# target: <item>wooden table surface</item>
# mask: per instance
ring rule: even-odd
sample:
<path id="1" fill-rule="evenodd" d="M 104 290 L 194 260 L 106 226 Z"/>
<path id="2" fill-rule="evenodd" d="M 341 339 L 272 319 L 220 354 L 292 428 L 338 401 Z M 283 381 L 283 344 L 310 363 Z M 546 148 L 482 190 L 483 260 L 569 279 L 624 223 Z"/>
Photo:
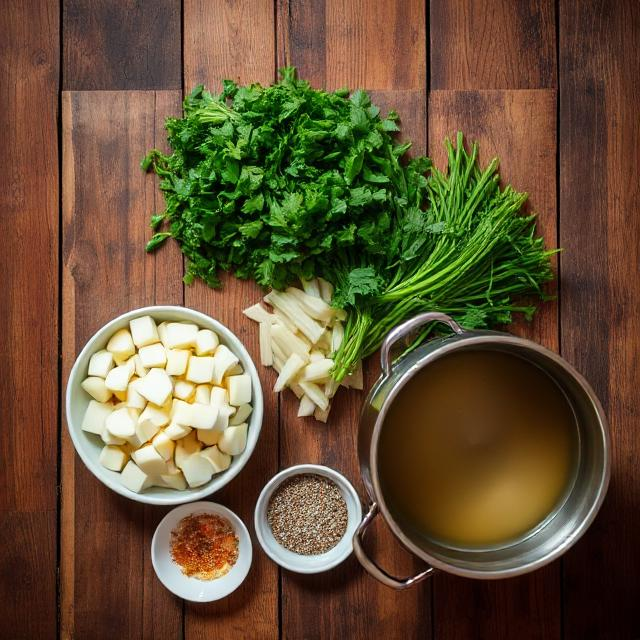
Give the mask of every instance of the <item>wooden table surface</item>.
<path id="1" fill-rule="evenodd" d="M 640 352 L 640 188 L 640 3 L 632 0 L 206 0 L 4 0 L 0 12 L 0 122 L 6 146 L 0 161 L 1 312 L 0 437 L 0 635 L 4 638 L 347 638 L 640 639 L 640 398 L 638 391 Z M 494 582 L 471 581 L 441 574 L 404 593 L 393 593 L 367 577 L 353 558 L 331 573 L 308 577 L 281 571 L 257 547 L 249 579 L 230 598 L 208 605 L 185 604 L 165 590 L 154 576 L 148 547 L 156 524 L 167 511 L 122 499 L 95 480 L 76 456 L 66 430 L 63 395 L 69 370 L 82 345 L 103 323 L 126 310 L 149 304 L 182 304 L 211 314 L 234 329 L 257 356 L 257 332 L 240 310 L 260 297 L 255 286 L 228 279 L 224 291 L 182 286 L 183 263 L 177 248 L 169 245 L 152 257 L 143 252 L 150 213 L 163 208 L 155 178 L 141 173 L 138 162 L 149 147 L 164 144 L 163 118 L 179 113 L 183 92 L 202 82 L 217 90 L 223 78 L 271 83 L 279 67 L 291 63 L 316 86 L 368 88 L 378 103 L 401 113 L 404 134 L 442 163 L 442 138 L 458 129 L 480 141 L 482 158 L 500 155 L 504 178 L 528 193 L 548 244 L 565 248 L 558 261 L 559 301 L 547 304 L 532 325 L 513 329 L 560 352 L 590 379 L 609 413 L 613 443 L 613 477 L 607 501 L 589 533 L 562 559 L 526 577 Z M 359 394 L 341 394 L 328 425 L 298 422 L 294 400 L 267 392 L 265 421 L 259 445 L 246 469 L 216 498 L 250 521 L 260 487 L 279 469 L 300 462 L 323 462 L 344 472 L 361 488 L 355 451 Z M 381 525 L 376 532 L 375 554 L 391 569 L 406 574 L 420 566 L 395 544 Z M 263 368 L 261 375 L 267 391 L 275 377 Z"/>

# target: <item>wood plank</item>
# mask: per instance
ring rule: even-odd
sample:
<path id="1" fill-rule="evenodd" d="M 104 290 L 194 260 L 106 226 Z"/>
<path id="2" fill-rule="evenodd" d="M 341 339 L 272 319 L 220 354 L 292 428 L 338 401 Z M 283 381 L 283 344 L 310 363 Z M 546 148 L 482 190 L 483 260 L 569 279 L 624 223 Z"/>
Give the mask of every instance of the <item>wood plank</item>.
<path id="1" fill-rule="evenodd" d="M 637 385 L 640 356 L 640 320 L 637 310 L 640 303 L 640 286 L 638 279 L 640 220 L 636 212 L 639 193 L 640 149 L 640 85 L 637 80 L 640 63 L 640 5 L 628 0 L 615 3 L 589 2 L 561 2 L 559 21 L 560 47 L 560 192 L 562 260 L 562 352 L 590 381 L 603 402 L 610 421 L 613 454 L 612 483 L 601 513 L 583 539 L 564 558 L 564 626 L 566 639 L 593 638 L 640 638 L 638 565 L 640 567 L 640 487 L 637 462 L 640 455 L 637 418 L 640 408 Z"/>
<path id="2" fill-rule="evenodd" d="M 446 158 L 441 142 L 459 130 L 480 143 L 480 161 L 485 164 L 496 155 L 501 159 L 501 175 L 504 182 L 530 194 L 529 208 L 538 214 L 538 228 L 551 248 L 556 245 L 556 126 L 555 119 L 556 99 L 555 90 L 486 91 L 443 91 L 431 92 L 429 103 L 429 130 L 430 154 L 437 166 L 446 167 Z M 438 639 L 477 637 L 482 638 L 560 638 L 560 564 L 555 563 L 535 573 L 510 580 L 491 582 L 472 581 L 441 574 L 434 577 L 434 601 L 435 635 Z M 532 324 L 519 323 L 509 330 L 535 340 L 554 350 L 558 349 L 558 313 L 556 303 L 545 303 Z"/>
<path id="3" fill-rule="evenodd" d="M 144 254 L 144 246 L 151 234 L 148 222 L 151 213 L 161 205 L 155 181 L 141 171 L 138 163 L 148 149 L 162 144 L 164 133 L 159 126 L 165 116 L 178 112 L 182 94 L 174 92 L 67 92 L 63 94 L 63 281 L 64 303 L 63 330 L 63 381 L 67 376 L 75 356 L 95 331 L 121 312 L 156 303 L 182 303 L 182 264 L 177 247 L 166 247 L 154 257 Z M 98 482 L 76 458 L 66 430 L 63 435 L 63 511 L 61 537 L 61 633 L 63 637 L 177 637 L 181 631 L 182 615 L 181 604 L 159 585 L 148 560 L 153 524 L 169 509 L 151 509 L 117 495 Z"/>
<path id="4" fill-rule="evenodd" d="M 63 23 L 64 27 L 63 50 L 64 71 L 63 76 L 64 90 L 161 89 L 176 89 L 181 87 L 181 0 L 72 0 L 63 0 Z"/>
<path id="5" fill-rule="evenodd" d="M 0 169 L 0 230 L 3 240 L 3 293 L 0 297 L 0 316 L 5 324 L 0 349 L 4 372 L 0 380 L 0 482 L 3 489 L 0 496 L 0 545 L 3 550 L 0 586 L 0 608 L 3 636 L 14 638 L 52 637 L 56 628 L 56 564 L 58 423 L 57 419 L 58 337 L 58 233 L 59 227 L 57 105 L 59 66 L 59 24 L 57 3 L 44 1 L 25 3 L 14 0 L 4 3 L 0 16 L 0 65 L 1 120 L 5 140 Z"/>
<path id="6" fill-rule="evenodd" d="M 552 88 L 556 86 L 555 23 L 554 0 L 486 0 L 479 2 L 472 0 L 433 0 L 430 4 L 430 30 L 431 36 L 430 59 L 431 89 L 505 89 Z"/>
<path id="7" fill-rule="evenodd" d="M 265 1 L 186 0 L 184 8 L 184 40 L 185 88 L 188 92 L 197 83 L 204 83 L 212 90 L 219 91 L 223 78 L 231 78 L 244 83 L 251 82 L 271 83 L 275 76 L 275 35 L 273 3 Z M 278 569 L 262 552 L 253 534 L 254 553 L 251 573 L 240 588 L 225 600 L 205 605 L 186 605 L 185 620 L 185 638 L 231 637 L 278 638 Z M 258 366 L 265 396 L 265 414 L 259 442 L 247 466 L 232 483 L 211 499 L 226 505 L 237 513 L 252 531 L 253 510 L 261 488 L 278 469 L 278 409 L 276 397 L 270 390 L 274 382 L 273 372 Z M 242 310 L 259 299 L 262 294 L 256 285 L 225 276 L 223 288 L 215 291 L 199 283 L 185 289 L 185 304 L 209 314 L 224 323 L 242 340 L 255 361 L 259 362 L 258 336 L 255 325 L 242 315 Z"/>
<path id="8" fill-rule="evenodd" d="M 300 76 L 311 81 L 314 86 L 363 88 L 372 90 L 372 98 L 384 111 L 394 108 L 401 115 L 403 137 L 413 139 L 415 151 L 424 153 L 426 146 L 426 126 L 424 5 L 419 2 L 340 2 L 329 0 L 322 2 L 278 3 L 279 64 L 297 65 Z M 300 638 L 365 637 L 373 633 L 377 637 L 427 638 L 431 636 L 431 588 L 429 582 L 402 594 L 390 591 L 365 574 L 354 558 L 331 572 L 314 576 L 302 576 L 286 572 L 282 574 L 282 638 Z M 361 483 L 356 451 L 358 418 L 364 393 L 340 391 L 337 396 L 327 425 L 297 417 L 297 400 L 287 392 L 281 397 L 281 467 L 305 462 L 322 463 L 341 471 L 352 481 L 366 502 L 364 489 Z M 376 522 L 368 540 L 372 553 L 385 566 L 399 575 L 408 575 L 418 571 L 421 565 L 402 549 L 382 522 Z M 373 357 L 366 367 L 367 382 L 371 383 L 377 375 L 377 362 Z"/>

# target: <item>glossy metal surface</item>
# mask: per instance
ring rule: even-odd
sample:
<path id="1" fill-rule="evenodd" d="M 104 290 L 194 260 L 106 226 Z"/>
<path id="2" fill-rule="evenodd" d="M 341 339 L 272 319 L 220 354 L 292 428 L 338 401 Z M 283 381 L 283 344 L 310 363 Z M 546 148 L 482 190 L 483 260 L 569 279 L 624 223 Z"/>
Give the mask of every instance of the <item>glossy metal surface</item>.
<path id="1" fill-rule="evenodd" d="M 383 373 L 371 390 L 364 404 L 360 422 L 358 448 L 363 480 L 373 504 L 354 537 L 354 550 L 366 570 L 386 585 L 400 590 L 430 575 L 428 570 L 415 577 L 403 580 L 392 578 L 370 560 L 362 548 L 361 539 L 378 508 L 395 535 L 405 547 L 432 567 L 465 577 L 484 579 L 504 578 L 530 572 L 556 559 L 576 542 L 592 522 L 603 501 L 608 487 L 610 472 L 610 441 L 607 422 L 603 409 L 593 390 L 584 378 L 560 356 L 536 343 L 505 333 L 486 331 L 464 331 L 448 316 L 438 313 L 426 313 L 415 317 L 391 331 L 381 351 Z M 564 391 L 575 412 L 579 431 L 579 449 L 575 482 L 564 503 L 540 528 L 518 542 L 500 548 L 488 550 L 454 549 L 429 539 L 418 532 L 403 529 L 390 512 L 380 486 L 378 472 L 378 443 L 386 412 L 400 390 L 416 372 L 447 353 L 468 349 L 485 349 L 507 352 L 526 359 L 546 371 Z M 451 336 L 435 339 L 392 363 L 391 350 L 395 343 L 422 325 L 436 321 L 448 324 L 454 332 Z"/>

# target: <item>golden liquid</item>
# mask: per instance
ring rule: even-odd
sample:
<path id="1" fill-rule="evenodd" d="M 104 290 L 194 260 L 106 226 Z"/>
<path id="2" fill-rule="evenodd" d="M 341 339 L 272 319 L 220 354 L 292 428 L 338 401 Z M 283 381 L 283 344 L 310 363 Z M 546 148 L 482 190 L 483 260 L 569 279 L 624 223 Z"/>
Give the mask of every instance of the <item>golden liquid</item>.
<path id="1" fill-rule="evenodd" d="M 404 387 L 393 402 L 383 424 L 379 445 L 378 460 L 382 490 L 387 505 L 396 519 L 430 538 L 459 547 L 474 548 L 498 545 L 518 538 L 543 521 L 559 503 L 573 477 L 577 444 L 577 427 L 571 407 L 559 387 L 539 368 L 516 356 L 494 351 L 475 350 L 458 352 L 442 357 L 417 373 Z"/>

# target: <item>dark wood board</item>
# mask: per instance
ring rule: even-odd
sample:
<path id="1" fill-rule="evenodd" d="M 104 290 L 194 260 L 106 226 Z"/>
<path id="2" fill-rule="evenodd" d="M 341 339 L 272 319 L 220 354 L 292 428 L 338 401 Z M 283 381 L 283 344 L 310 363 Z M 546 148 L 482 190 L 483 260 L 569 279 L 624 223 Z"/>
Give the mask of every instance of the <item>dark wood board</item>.
<path id="1" fill-rule="evenodd" d="M 63 89 L 71 90 L 179 89 L 181 85 L 182 67 L 180 46 L 181 36 L 181 0 L 67 0 L 63 0 Z"/>
<path id="2" fill-rule="evenodd" d="M 0 231 L 2 238 L 3 291 L 0 297 L 0 315 L 3 325 L 0 350 L 3 372 L 0 378 L 0 486 L 0 610 L 2 614 L 2 635 L 14 638 L 52 637 L 56 630 L 57 433 L 58 331 L 58 162 L 57 129 L 59 22 L 57 3 L 44 1 L 25 3 L 15 0 L 3 4 L 0 14 L 0 95 L 2 99 L 0 122 L 5 136 L 0 164 Z M 30 616 L 36 589 L 39 612 Z"/>
<path id="3" fill-rule="evenodd" d="M 639 478 L 640 438 L 638 433 L 640 340 L 640 284 L 638 278 L 640 235 L 640 219 L 637 212 L 640 163 L 640 5 L 632 0 L 611 3 L 595 2 L 560 2 L 560 105 L 559 138 L 560 176 L 560 241 L 565 250 L 561 257 L 562 281 L 562 354 L 590 379 L 608 412 L 612 434 L 613 470 L 609 495 L 592 528 L 564 559 L 564 625 L 566 638 L 640 638 L 640 579 L 637 572 L 640 565 L 640 482 Z"/>
<path id="4" fill-rule="evenodd" d="M 554 88 L 556 83 L 555 5 L 553 0 L 433 0 L 430 4 L 430 89 L 517 89 Z"/>

